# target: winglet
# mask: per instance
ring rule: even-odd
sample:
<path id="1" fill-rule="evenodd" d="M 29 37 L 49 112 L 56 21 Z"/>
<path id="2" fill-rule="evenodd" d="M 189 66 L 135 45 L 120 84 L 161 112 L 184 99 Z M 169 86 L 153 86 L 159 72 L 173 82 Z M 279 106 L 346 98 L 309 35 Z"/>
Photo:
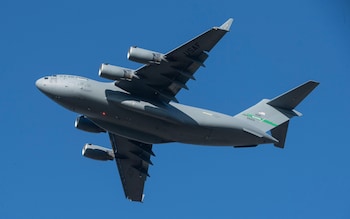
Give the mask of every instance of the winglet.
<path id="1" fill-rule="evenodd" d="M 219 27 L 219 29 L 226 30 L 224 31 L 229 31 L 232 24 L 234 20 L 233 18 L 229 18 L 226 22 Z"/>

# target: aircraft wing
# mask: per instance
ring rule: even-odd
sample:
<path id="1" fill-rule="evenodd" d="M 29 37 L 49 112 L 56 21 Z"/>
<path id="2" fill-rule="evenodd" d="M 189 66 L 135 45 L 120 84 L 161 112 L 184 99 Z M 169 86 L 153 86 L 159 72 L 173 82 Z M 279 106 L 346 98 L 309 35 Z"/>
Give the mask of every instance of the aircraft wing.
<path id="1" fill-rule="evenodd" d="M 173 50 L 165 54 L 166 59 L 161 61 L 160 63 L 148 64 L 136 70 L 136 74 L 139 78 L 135 78 L 130 81 L 124 80 L 116 82 L 117 86 L 131 93 L 149 98 L 158 99 L 162 100 L 166 102 L 173 101 L 178 102 L 175 96 L 182 88 L 187 89 L 186 83 L 190 79 L 194 79 L 194 74 L 200 66 L 204 66 L 204 62 L 208 57 L 208 53 L 229 30 L 233 21 L 232 17 L 219 27 L 214 27 Z"/>
<path id="2" fill-rule="evenodd" d="M 145 183 L 147 176 L 149 176 L 148 171 L 148 167 L 151 163 L 150 156 L 155 154 L 152 151 L 152 145 L 139 142 L 135 141 L 109 133 L 110 139 L 115 156 L 115 158 L 119 172 L 126 198 L 127 198 L 133 201 L 137 201 L 142 202 L 143 198 L 144 183 Z"/>

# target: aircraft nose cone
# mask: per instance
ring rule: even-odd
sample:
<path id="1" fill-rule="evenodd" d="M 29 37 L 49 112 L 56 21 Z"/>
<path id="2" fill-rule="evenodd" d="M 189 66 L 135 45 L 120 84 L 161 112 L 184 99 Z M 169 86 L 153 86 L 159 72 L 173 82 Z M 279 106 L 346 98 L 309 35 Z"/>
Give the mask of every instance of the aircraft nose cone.
<path id="1" fill-rule="evenodd" d="M 41 91 L 43 91 L 44 83 L 43 84 L 43 79 L 42 78 L 38 79 L 35 83 L 36 87 Z"/>
<path id="2" fill-rule="evenodd" d="M 38 79 L 35 83 L 36 87 L 43 93 L 47 95 L 48 93 L 47 81 L 48 79 L 49 78 L 46 77 Z"/>

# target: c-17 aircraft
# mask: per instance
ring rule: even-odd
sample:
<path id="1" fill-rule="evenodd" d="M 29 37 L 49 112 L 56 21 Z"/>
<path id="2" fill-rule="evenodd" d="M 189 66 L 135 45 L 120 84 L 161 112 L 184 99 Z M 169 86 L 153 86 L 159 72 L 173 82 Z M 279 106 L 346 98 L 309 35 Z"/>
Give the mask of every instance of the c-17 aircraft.
<path id="1" fill-rule="evenodd" d="M 186 84 L 190 79 L 194 79 L 194 74 L 200 66 L 204 66 L 204 62 L 208 57 L 208 53 L 229 30 L 233 21 L 232 17 L 219 27 L 214 27 L 171 51 L 165 54 L 131 46 L 127 55 L 128 59 L 144 64 L 140 69 L 134 70 L 106 64 L 102 64 L 99 70 L 99 76 L 112 80 L 114 82 L 100 82 L 79 76 L 67 75 L 56 75 L 44 77 L 36 81 L 36 87 L 55 102 L 72 111 L 81 114 L 75 121 L 75 127 L 81 130 L 94 133 L 108 133 L 112 145 L 111 149 L 87 143 L 82 150 L 82 154 L 86 157 L 98 160 L 112 160 L 116 161 L 126 198 L 130 200 L 142 202 L 144 197 L 143 193 L 145 180 L 149 176 L 148 167 L 152 162 L 150 157 L 154 155 L 151 145 L 160 143 L 177 142 L 189 144 L 219 146 L 250 147 L 271 143 L 280 148 L 284 148 L 289 121 L 293 117 L 302 115 L 294 109 L 319 83 L 309 81 L 273 99 L 263 99 L 255 105 L 234 116 L 224 114 L 208 110 L 180 104 L 176 98 L 177 93 L 182 89 L 188 89 Z"/>

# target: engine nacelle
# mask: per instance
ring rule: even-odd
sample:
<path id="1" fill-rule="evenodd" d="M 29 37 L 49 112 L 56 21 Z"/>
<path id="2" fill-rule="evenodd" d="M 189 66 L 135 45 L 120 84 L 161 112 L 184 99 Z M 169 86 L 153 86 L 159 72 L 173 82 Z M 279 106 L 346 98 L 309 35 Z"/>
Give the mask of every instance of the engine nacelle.
<path id="1" fill-rule="evenodd" d="M 120 67 L 103 63 L 104 64 L 101 64 L 99 71 L 99 76 L 104 78 L 112 80 L 116 80 L 125 79 L 130 80 L 134 77 L 137 77 L 134 70 Z"/>
<path id="2" fill-rule="evenodd" d="M 89 132 L 96 133 L 106 132 L 106 131 L 98 126 L 90 120 L 84 116 L 79 116 L 75 121 L 75 127 L 78 129 Z"/>
<path id="3" fill-rule="evenodd" d="M 114 154 L 112 150 L 110 149 L 95 145 L 91 144 L 87 144 L 83 147 L 82 151 L 82 155 L 89 158 L 96 160 L 106 161 L 109 160 L 114 160 Z"/>
<path id="4" fill-rule="evenodd" d="M 156 52 L 132 46 L 129 50 L 127 56 L 127 57 L 129 60 L 145 64 L 158 64 L 162 61 L 166 61 L 166 56 L 163 54 Z"/>

